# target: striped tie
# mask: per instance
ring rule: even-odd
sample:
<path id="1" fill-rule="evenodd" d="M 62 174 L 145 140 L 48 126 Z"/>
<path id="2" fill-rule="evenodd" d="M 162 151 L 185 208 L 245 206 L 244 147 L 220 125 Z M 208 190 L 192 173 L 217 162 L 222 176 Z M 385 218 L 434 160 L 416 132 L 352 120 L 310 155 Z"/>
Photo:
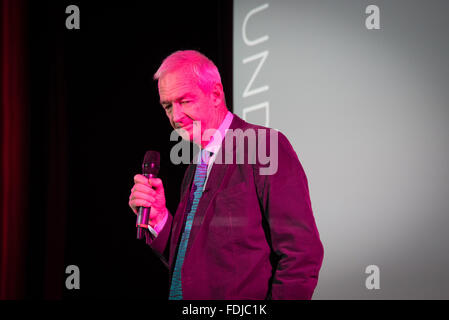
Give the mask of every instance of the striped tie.
<path id="1" fill-rule="evenodd" d="M 181 277 L 181 271 L 184 260 L 190 234 L 194 218 L 203 190 L 204 184 L 207 174 L 208 161 L 211 153 L 203 149 L 201 152 L 201 159 L 197 165 L 189 200 L 185 212 L 188 214 L 185 222 L 185 226 L 179 246 L 174 270 L 170 289 L 169 300 L 183 300 Z"/>

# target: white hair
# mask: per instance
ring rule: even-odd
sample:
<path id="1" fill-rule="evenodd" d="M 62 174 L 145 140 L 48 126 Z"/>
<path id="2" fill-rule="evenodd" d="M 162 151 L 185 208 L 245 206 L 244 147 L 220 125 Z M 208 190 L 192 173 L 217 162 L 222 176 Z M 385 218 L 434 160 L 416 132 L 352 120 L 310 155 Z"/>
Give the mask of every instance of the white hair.
<path id="1" fill-rule="evenodd" d="M 221 84 L 221 78 L 217 68 L 213 62 L 200 52 L 193 50 L 185 50 L 183 51 L 176 51 L 165 58 L 157 71 L 154 75 L 154 79 L 158 80 L 168 73 L 180 70 L 184 70 L 191 73 L 197 81 L 199 87 L 205 92 L 210 92 L 215 84 L 217 83 Z"/>

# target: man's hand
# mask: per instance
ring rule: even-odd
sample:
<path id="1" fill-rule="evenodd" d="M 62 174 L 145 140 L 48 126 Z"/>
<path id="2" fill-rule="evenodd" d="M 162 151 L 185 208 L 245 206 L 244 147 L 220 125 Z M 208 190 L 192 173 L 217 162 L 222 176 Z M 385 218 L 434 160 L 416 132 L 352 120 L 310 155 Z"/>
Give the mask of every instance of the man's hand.
<path id="1" fill-rule="evenodd" d="M 134 183 L 129 199 L 129 205 L 135 214 L 139 213 L 137 208 L 142 206 L 145 207 L 151 207 L 149 221 L 150 226 L 153 227 L 161 221 L 163 220 L 168 211 L 166 207 L 166 203 L 164 190 L 162 180 L 158 178 L 147 178 L 140 174 L 134 176 Z"/>

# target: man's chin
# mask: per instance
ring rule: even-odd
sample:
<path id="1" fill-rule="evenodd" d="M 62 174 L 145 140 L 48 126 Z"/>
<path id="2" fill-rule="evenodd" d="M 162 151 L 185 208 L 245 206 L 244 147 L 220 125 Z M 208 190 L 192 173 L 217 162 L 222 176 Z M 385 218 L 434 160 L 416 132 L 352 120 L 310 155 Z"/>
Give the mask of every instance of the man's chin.
<path id="1" fill-rule="evenodd" d="M 193 141 L 193 133 L 188 129 L 182 128 L 178 128 L 174 130 L 183 138 L 181 139 L 183 139 L 187 141 Z"/>

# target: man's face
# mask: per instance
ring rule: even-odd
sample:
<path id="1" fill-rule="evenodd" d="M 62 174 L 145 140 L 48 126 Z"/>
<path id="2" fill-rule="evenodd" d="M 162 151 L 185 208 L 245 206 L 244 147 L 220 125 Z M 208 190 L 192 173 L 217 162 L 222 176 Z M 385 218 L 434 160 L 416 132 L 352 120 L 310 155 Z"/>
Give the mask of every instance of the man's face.
<path id="1" fill-rule="evenodd" d="M 195 78 L 189 73 L 181 70 L 166 74 L 160 79 L 158 83 L 160 99 L 161 104 L 165 110 L 168 117 L 173 128 L 177 130 L 184 139 L 193 141 L 193 128 L 199 124 L 201 125 L 201 135 L 209 127 L 212 117 L 212 100 L 210 94 L 205 94 L 197 84 Z M 185 132 L 178 130 L 182 128 Z"/>

